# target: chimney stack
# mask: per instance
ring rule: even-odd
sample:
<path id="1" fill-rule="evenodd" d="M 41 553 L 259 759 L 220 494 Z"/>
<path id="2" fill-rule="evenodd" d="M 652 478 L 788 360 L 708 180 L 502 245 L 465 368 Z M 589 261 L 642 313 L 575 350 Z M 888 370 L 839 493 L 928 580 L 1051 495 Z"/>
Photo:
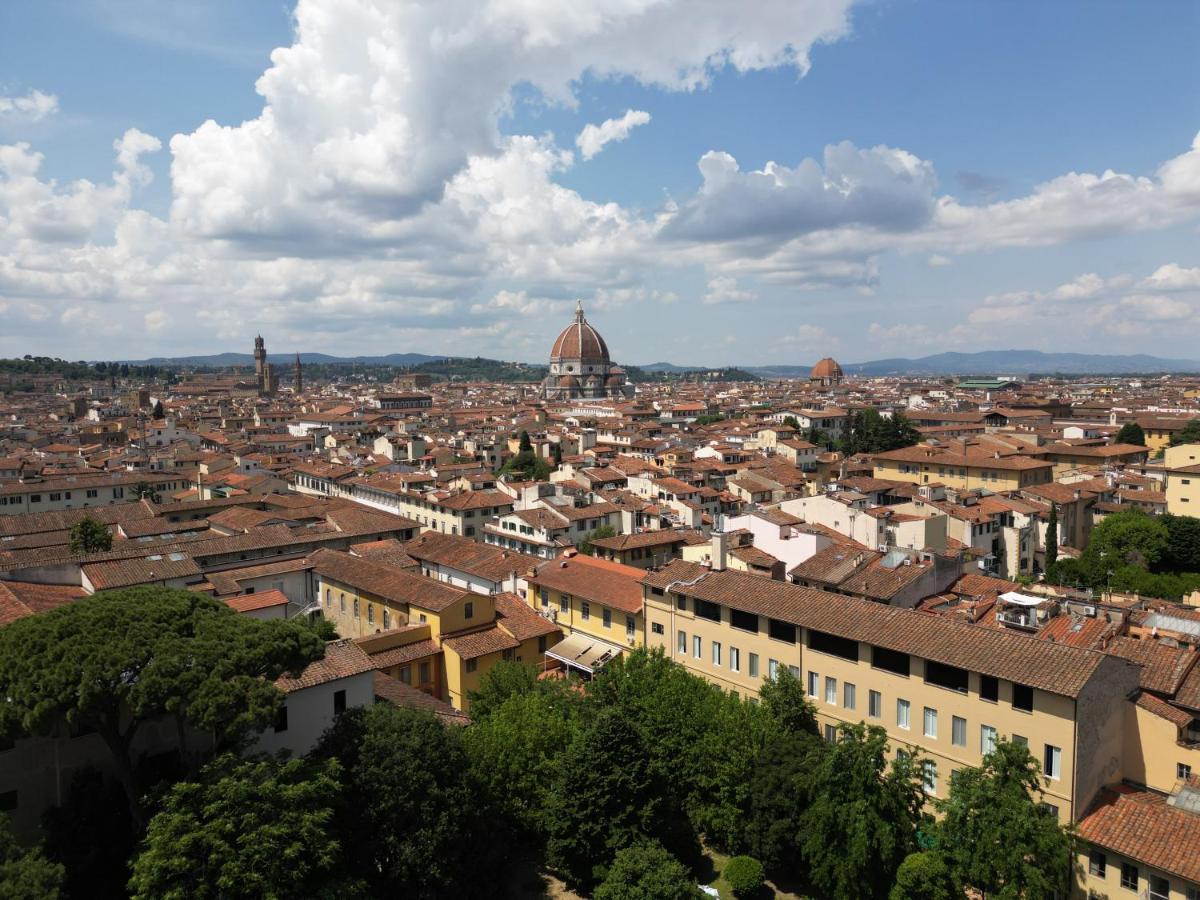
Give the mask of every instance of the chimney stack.
<path id="1" fill-rule="evenodd" d="M 714 530 L 711 534 L 711 565 L 712 571 L 724 571 L 727 565 L 728 537 L 727 532 Z"/>

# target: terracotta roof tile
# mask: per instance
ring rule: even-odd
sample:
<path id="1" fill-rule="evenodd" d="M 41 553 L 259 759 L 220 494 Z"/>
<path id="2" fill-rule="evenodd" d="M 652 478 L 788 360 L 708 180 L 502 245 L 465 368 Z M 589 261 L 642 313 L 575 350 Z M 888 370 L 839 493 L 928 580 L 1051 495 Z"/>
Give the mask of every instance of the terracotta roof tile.
<path id="1" fill-rule="evenodd" d="M 1192 883 L 1200 883 L 1200 815 L 1170 806 L 1163 795 L 1122 785 L 1102 791 L 1088 813 L 1078 822 L 1078 833 L 1085 840 L 1100 847 L 1123 855 Z"/>
<path id="2" fill-rule="evenodd" d="M 309 664 L 299 676 L 295 677 L 285 675 L 276 680 L 276 685 L 282 690 L 289 693 L 371 671 L 376 667 L 370 657 L 351 640 L 343 639 L 326 643 L 324 657 Z"/>

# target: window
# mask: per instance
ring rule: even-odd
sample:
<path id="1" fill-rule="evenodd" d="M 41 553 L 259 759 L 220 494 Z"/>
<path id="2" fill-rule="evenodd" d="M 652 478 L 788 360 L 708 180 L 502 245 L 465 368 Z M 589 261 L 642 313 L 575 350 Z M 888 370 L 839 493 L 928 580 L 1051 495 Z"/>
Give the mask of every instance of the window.
<path id="1" fill-rule="evenodd" d="M 981 675 L 980 688 L 981 699 L 992 702 L 998 702 L 998 681 L 995 677 L 986 675 Z"/>
<path id="2" fill-rule="evenodd" d="M 837 705 L 837 679 L 832 677 L 825 677 L 825 702 L 830 705 Z"/>
<path id="3" fill-rule="evenodd" d="M 729 661 L 730 669 L 735 672 L 740 672 L 740 650 L 732 645 L 729 649 Z"/>
<path id="4" fill-rule="evenodd" d="M 800 677 L 800 668 L 795 665 L 788 665 L 788 669 L 793 678 L 799 681 Z"/>
<path id="5" fill-rule="evenodd" d="M 430 664 L 428 661 L 424 661 L 419 664 L 419 683 L 426 684 L 431 681 L 430 670 Z"/>
<path id="6" fill-rule="evenodd" d="M 773 680 L 778 676 L 779 664 L 777 660 L 769 658 L 768 677 Z"/>
<path id="7" fill-rule="evenodd" d="M 910 660 L 908 654 L 902 653 L 884 648 L 872 646 L 872 666 L 898 675 L 908 677 L 910 669 Z"/>
<path id="8" fill-rule="evenodd" d="M 328 587 L 325 592 L 325 604 L 326 608 L 330 608 L 332 604 L 331 591 Z"/>
<path id="9" fill-rule="evenodd" d="M 1049 778 L 1056 779 L 1061 778 L 1061 748 L 1046 744 L 1044 752 L 1044 762 L 1043 771 L 1045 776 Z"/>
<path id="10" fill-rule="evenodd" d="M 730 609 L 730 622 L 733 627 L 748 631 L 757 633 L 759 625 L 758 615 L 734 609 Z"/>
<path id="11" fill-rule="evenodd" d="M 540 603 L 543 608 L 549 607 L 549 595 L 547 590 L 543 588 L 544 589 L 540 589 Z"/>
<path id="12" fill-rule="evenodd" d="M 819 677 L 817 673 L 810 671 L 807 676 L 807 694 L 811 697 L 818 697 L 818 691 Z"/>
<path id="13" fill-rule="evenodd" d="M 902 699 L 897 699 L 896 723 L 899 728 L 906 729 L 910 729 L 910 704 L 908 700 Z"/>
<path id="14" fill-rule="evenodd" d="M 925 681 L 930 684 L 958 692 L 963 694 L 967 693 L 969 674 L 967 670 L 929 660 L 925 661 Z"/>
<path id="15" fill-rule="evenodd" d="M 1015 733 L 1011 735 L 1011 741 L 1015 744 L 1019 744 L 1023 746 L 1028 746 L 1028 738 L 1024 736 Z"/>
<path id="16" fill-rule="evenodd" d="M 288 710 L 286 704 L 278 710 L 274 724 L 274 733 L 280 733 L 288 730 Z"/>
<path id="17" fill-rule="evenodd" d="M 696 598 L 694 601 L 695 615 L 717 622 L 721 622 L 721 609 L 720 605 Z"/>
<path id="18" fill-rule="evenodd" d="M 687 649 L 687 635 L 685 631 L 679 630 L 677 633 L 677 641 L 678 653 L 681 655 L 686 655 Z"/>
<path id="19" fill-rule="evenodd" d="M 635 637 L 636 629 L 635 620 L 633 616 L 626 615 L 625 620 L 626 637 L 631 639 Z M 662 628 L 659 626 L 658 634 L 662 634 Z"/>
<path id="20" fill-rule="evenodd" d="M 1089 855 L 1089 863 L 1088 868 L 1090 874 L 1102 879 L 1106 877 L 1107 863 L 1106 854 L 1101 851 L 1093 849 Z"/>
<path id="21" fill-rule="evenodd" d="M 981 725 L 981 754 L 986 755 L 990 753 L 995 749 L 997 738 L 997 732 L 994 727 L 987 725 Z"/>
<path id="22" fill-rule="evenodd" d="M 566 594 L 561 594 L 559 604 L 561 613 L 567 613 L 570 608 L 570 595 Z"/>
<path id="23" fill-rule="evenodd" d="M 96 498 L 98 495 L 98 489 L 86 489 L 86 498 Z"/>
<path id="24" fill-rule="evenodd" d="M 967 724 L 965 719 L 957 716 L 952 716 L 952 744 L 956 746 L 965 747 L 967 743 Z"/>
<path id="25" fill-rule="evenodd" d="M 793 624 L 774 619 L 769 619 L 768 625 L 769 625 L 768 631 L 769 635 L 772 639 L 779 640 L 794 644 L 796 641 L 796 628 Z"/>
<path id="26" fill-rule="evenodd" d="M 605 606 L 602 610 L 602 620 L 604 629 L 611 628 L 612 618 L 611 610 Z"/>
<path id="27" fill-rule="evenodd" d="M 334 711 L 335 715 L 344 712 L 346 708 L 346 690 L 341 690 L 335 691 L 333 699 Z"/>
<path id="28" fill-rule="evenodd" d="M 30 503 L 40 503 L 42 499 L 40 494 L 31 494 L 29 500 Z M 114 491 L 114 497 L 115 495 L 115 489 Z"/>
<path id="29" fill-rule="evenodd" d="M 721 645 L 719 642 L 713 641 L 711 646 L 712 654 L 712 664 L 719 666 L 721 663 Z"/>
<path id="30" fill-rule="evenodd" d="M 1190 765 L 1182 763 L 1177 763 L 1176 770 L 1176 775 L 1177 779 L 1182 781 L 1190 778 L 1192 770 Z"/>
<path id="31" fill-rule="evenodd" d="M 474 605 L 472 601 L 469 601 L 464 604 L 464 618 L 469 619 L 473 618 Z"/>
<path id="32" fill-rule="evenodd" d="M 411 683 L 411 666 L 404 666 L 399 669 L 399 680 L 406 685 Z"/>
<path id="33" fill-rule="evenodd" d="M 359 598 L 356 597 L 353 601 L 353 613 L 354 617 L 358 617 L 360 613 L 360 603 Z"/>
<path id="34" fill-rule="evenodd" d="M 1033 691 L 1032 687 L 1016 683 L 1013 683 L 1012 705 L 1014 709 L 1029 712 L 1033 711 Z"/>
<path id="35" fill-rule="evenodd" d="M 936 763 L 931 760 L 924 760 L 922 763 L 922 787 L 927 794 L 936 794 L 937 784 L 937 772 Z"/>
<path id="36" fill-rule="evenodd" d="M 856 687 L 853 683 L 845 682 L 843 689 L 843 706 L 848 710 L 854 710 L 856 707 Z"/>
<path id="37" fill-rule="evenodd" d="M 465 660 L 465 671 L 469 673 L 474 673 L 477 669 L 477 659 L 473 658 Z"/>
<path id="38" fill-rule="evenodd" d="M 660 623 L 652 623 L 652 633 L 656 635 L 664 635 L 664 626 Z"/>
<path id="39" fill-rule="evenodd" d="M 837 739 L 837 729 L 835 725 L 829 724 L 824 725 L 824 737 L 827 742 L 831 743 L 835 743 Z"/>
<path id="40" fill-rule="evenodd" d="M 389 610 L 385 608 L 382 615 L 383 625 L 384 630 L 390 630 L 390 614 Z"/>
<path id="41" fill-rule="evenodd" d="M 367 604 L 368 620 L 370 624 L 374 623 L 374 604 Z"/>
<path id="42" fill-rule="evenodd" d="M 684 595 L 676 595 L 676 606 L 678 610 L 687 611 L 687 597 Z"/>
<path id="43" fill-rule="evenodd" d="M 869 694 L 868 716 L 872 718 L 880 718 L 882 714 L 882 702 L 880 692 L 870 689 Z"/>
<path id="44" fill-rule="evenodd" d="M 1159 876 L 1151 875 L 1148 876 L 1149 886 L 1149 896 L 1150 900 L 1169 900 L 1170 896 L 1170 886 L 1168 880 Z"/>
<path id="45" fill-rule="evenodd" d="M 1127 862 L 1122 862 L 1121 869 L 1120 884 L 1122 888 L 1136 891 L 1138 886 L 1139 877 L 1138 866 Z"/>
<path id="46" fill-rule="evenodd" d="M 925 707 L 923 721 L 923 734 L 926 737 L 937 739 L 938 735 L 938 714 L 936 709 Z"/>
<path id="47" fill-rule="evenodd" d="M 584 600 L 581 604 L 581 616 L 582 620 L 586 621 L 590 619 L 590 603 Z"/>
<path id="48" fill-rule="evenodd" d="M 759 659 L 758 655 L 754 653 L 750 653 L 748 659 L 748 673 L 750 677 L 755 678 L 759 677 Z"/>
<path id="49" fill-rule="evenodd" d="M 858 641 L 810 629 L 807 633 L 808 647 L 813 650 L 853 661 L 858 661 Z"/>
<path id="50" fill-rule="evenodd" d="M 702 638 L 698 634 L 693 637 L 693 654 L 694 658 L 698 659 L 702 658 Z"/>

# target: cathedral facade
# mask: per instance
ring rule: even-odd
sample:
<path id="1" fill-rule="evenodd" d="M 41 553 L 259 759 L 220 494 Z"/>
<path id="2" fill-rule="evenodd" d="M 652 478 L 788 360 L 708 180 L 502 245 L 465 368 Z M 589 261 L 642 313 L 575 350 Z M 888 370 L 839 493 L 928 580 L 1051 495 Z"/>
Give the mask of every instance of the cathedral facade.
<path id="1" fill-rule="evenodd" d="M 624 370 L 612 363 L 606 343 L 600 334 L 586 319 L 581 303 L 578 303 L 574 321 L 561 332 L 552 347 L 548 374 L 543 383 L 542 395 L 546 400 L 559 401 L 586 399 L 624 399 L 632 395 L 632 386 L 627 384 Z"/>

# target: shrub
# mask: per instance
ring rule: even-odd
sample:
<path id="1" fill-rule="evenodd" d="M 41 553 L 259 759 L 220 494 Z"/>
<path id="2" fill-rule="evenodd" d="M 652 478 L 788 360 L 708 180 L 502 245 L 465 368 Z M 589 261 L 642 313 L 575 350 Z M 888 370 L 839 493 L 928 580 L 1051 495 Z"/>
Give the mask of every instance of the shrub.
<path id="1" fill-rule="evenodd" d="M 739 898 L 753 897 L 762 889 L 764 882 L 764 874 L 762 864 L 751 856 L 735 856 L 729 860 L 724 869 L 723 875 L 735 896 Z"/>

